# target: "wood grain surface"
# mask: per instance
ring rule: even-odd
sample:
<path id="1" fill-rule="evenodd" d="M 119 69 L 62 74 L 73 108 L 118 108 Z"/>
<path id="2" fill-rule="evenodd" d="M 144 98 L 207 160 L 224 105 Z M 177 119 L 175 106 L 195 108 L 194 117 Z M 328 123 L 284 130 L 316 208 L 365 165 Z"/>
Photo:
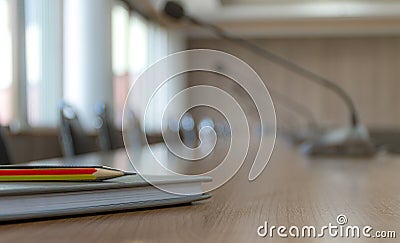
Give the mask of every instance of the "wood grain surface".
<path id="1" fill-rule="evenodd" d="M 340 214 L 345 214 L 348 219 L 348 225 L 371 225 L 374 230 L 400 230 L 400 175 L 400 157 L 381 154 L 371 159 L 311 159 L 304 156 L 295 148 L 290 147 L 278 140 L 275 151 L 267 167 L 261 176 L 254 183 L 247 180 L 254 148 L 250 153 L 244 165 L 235 177 L 226 184 L 212 193 L 213 197 L 206 201 L 182 206 L 86 216 L 4 224 L 0 226 L 0 242 L 270 242 L 274 241 L 283 242 L 290 241 L 291 238 L 283 239 L 276 236 L 263 238 L 257 236 L 257 228 L 267 220 L 269 225 L 298 226 L 311 225 L 317 227 L 336 223 L 336 217 Z M 126 157 L 124 150 L 106 154 L 92 154 L 83 156 L 64 162 L 71 163 L 104 163 L 124 169 L 129 169 L 130 165 Z M 321 242 L 334 240 L 341 242 L 346 239 L 325 237 L 321 239 L 295 239 L 299 242 Z M 352 242 L 369 242 L 373 239 L 347 239 Z M 396 239 L 387 239 L 382 242 L 396 242 Z"/>

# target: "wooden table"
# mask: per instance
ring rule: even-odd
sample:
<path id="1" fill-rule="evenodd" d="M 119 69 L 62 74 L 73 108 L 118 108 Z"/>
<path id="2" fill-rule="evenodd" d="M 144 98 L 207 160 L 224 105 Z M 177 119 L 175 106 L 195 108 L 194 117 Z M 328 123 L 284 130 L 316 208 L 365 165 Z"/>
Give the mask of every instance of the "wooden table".
<path id="1" fill-rule="evenodd" d="M 147 210 L 133 211 L 99 215 L 0 225 L 0 242 L 162 242 L 268 242 L 275 241 L 284 242 L 290 239 L 282 239 L 277 236 L 262 238 L 257 235 L 257 228 L 266 221 L 271 225 L 296 226 L 300 227 L 307 225 L 318 227 L 331 223 L 336 224 L 336 217 L 340 214 L 345 214 L 348 219 L 348 225 L 370 225 L 376 230 L 396 230 L 400 235 L 400 156 L 379 155 L 371 159 L 310 159 L 302 155 L 296 148 L 292 148 L 278 141 L 271 160 L 262 175 L 255 182 L 249 182 L 247 178 L 253 157 L 251 152 L 244 165 L 235 177 L 222 187 L 213 192 L 213 197 L 209 200 L 191 205 Z M 109 163 L 109 165 L 125 169 L 130 167 L 123 150 L 106 154 L 94 154 L 82 156 L 77 160 L 95 163 Z M 329 237 L 321 239 L 302 239 L 301 242 L 320 242 L 333 240 Z M 362 242 L 371 240 L 361 238 L 356 241 Z M 387 239 L 383 242 L 397 241 Z M 335 240 L 342 242 L 342 237 Z M 68 162 L 74 162 L 75 158 Z"/>

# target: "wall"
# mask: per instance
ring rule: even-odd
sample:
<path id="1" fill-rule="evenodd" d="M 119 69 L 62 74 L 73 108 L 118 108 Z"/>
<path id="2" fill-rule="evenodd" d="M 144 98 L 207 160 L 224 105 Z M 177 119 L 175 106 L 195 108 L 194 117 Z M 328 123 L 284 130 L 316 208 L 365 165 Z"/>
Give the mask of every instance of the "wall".
<path id="1" fill-rule="evenodd" d="M 400 71 L 400 37 L 358 37 L 356 38 L 301 38 L 279 39 L 259 39 L 254 41 L 264 47 L 334 81 L 348 92 L 354 100 L 364 124 L 375 127 L 396 127 L 400 126 Z M 223 40 L 213 39 L 189 39 L 189 48 L 207 48 L 221 50 L 239 57 L 255 69 L 267 85 L 277 91 L 305 105 L 310 108 L 321 125 L 332 125 L 345 124 L 348 119 L 346 107 L 332 92 L 318 86 L 267 61 L 239 46 Z M 281 104 L 274 102 L 278 113 L 278 122 L 282 122 L 284 112 L 288 118 L 289 112 L 285 111 Z M 201 76 L 191 75 L 191 85 L 199 82 Z"/>

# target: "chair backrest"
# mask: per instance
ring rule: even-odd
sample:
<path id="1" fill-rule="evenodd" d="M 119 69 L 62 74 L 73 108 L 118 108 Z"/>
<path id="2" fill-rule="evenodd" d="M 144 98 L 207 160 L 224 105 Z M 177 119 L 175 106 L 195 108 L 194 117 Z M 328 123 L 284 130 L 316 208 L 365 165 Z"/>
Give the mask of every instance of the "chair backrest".
<path id="1" fill-rule="evenodd" d="M 97 129 L 99 137 L 99 144 L 102 151 L 107 151 L 115 149 L 122 148 L 124 145 L 122 136 L 122 132 L 117 129 L 113 126 L 108 114 L 106 105 L 103 103 L 99 103 L 96 108 L 97 120 Z"/>
<path id="2" fill-rule="evenodd" d="M 79 119 L 75 110 L 69 105 L 64 102 L 62 102 L 60 106 L 60 116 L 61 120 L 60 131 L 60 138 L 63 152 L 65 157 L 73 156 L 86 153 L 98 151 L 98 147 L 96 143 L 95 139 L 91 138 L 88 134 L 86 134 L 80 123 Z"/>
<path id="3" fill-rule="evenodd" d="M 12 159 L 11 159 L 9 150 L 7 142 L 5 136 L 5 132 L 3 127 L 0 127 L 0 165 L 7 165 L 12 164 Z"/>
<path id="4" fill-rule="evenodd" d="M 126 110 L 124 120 L 124 137 L 126 144 L 126 146 L 137 148 L 144 146 L 147 142 L 147 139 L 145 135 L 142 127 L 139 120 L 136 116 L 133 110 Z"/>
<path id="5" fill-rule="evenodd" d="M 180 132 L 181 138 L 183 142 L 186 146 L 194 148 L 198 145 L 197 128 L 196 130 L 197 126 L 196 123 L 193 117 L 190 113 L 186 113 L 182 118 L 180 126 Z"/>

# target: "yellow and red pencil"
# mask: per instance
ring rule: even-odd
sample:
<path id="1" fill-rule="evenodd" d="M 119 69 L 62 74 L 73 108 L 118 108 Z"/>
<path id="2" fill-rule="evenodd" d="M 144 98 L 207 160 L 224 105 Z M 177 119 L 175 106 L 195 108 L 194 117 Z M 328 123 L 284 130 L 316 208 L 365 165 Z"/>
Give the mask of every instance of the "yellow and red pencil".
<path id="1" fill-rule="evenodd" d="M 0 166 L 0 182 L 17 181 L 99 181 L 119 177 L 126 175 L 131 175 L 136 173 L 132 172 L 129 172 L 104 166 L 79 167 L 77 166 L 42 166 L 29 165 L 25 166 Z"/>

